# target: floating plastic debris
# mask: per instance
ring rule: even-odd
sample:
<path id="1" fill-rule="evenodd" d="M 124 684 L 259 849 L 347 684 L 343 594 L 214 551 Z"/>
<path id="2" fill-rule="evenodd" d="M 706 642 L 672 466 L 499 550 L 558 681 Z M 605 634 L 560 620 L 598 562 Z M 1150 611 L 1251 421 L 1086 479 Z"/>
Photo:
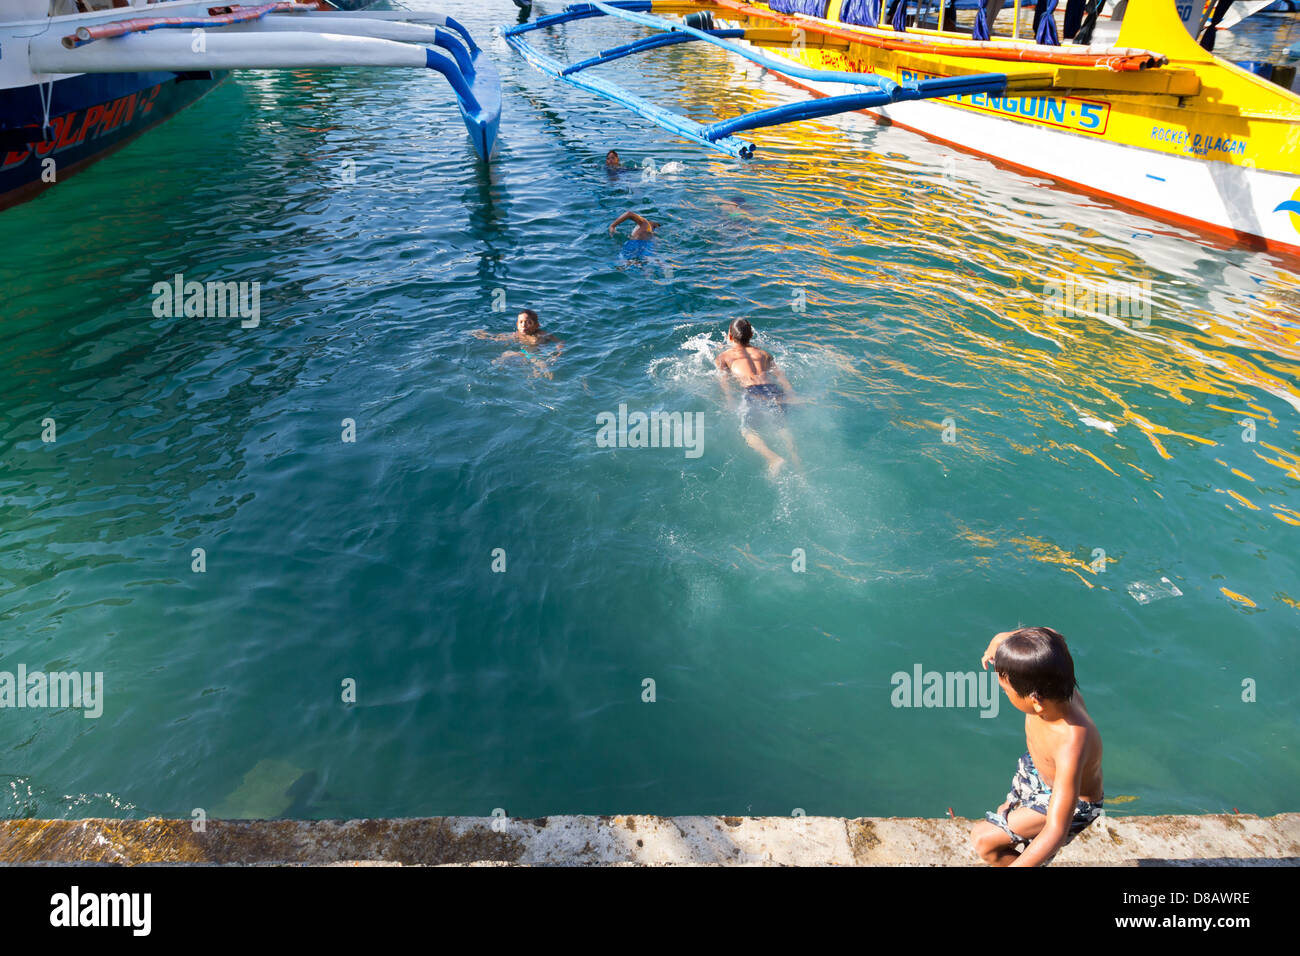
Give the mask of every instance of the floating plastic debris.
<path id="1" fill-rule="evenodd" d="M 1078 421 L 1087 426 L 1104 430 L 1112 434 L 1116 433 L 1116 424 L 1087 415 L 1081 415 Z"/>
<path id="2" fill-rule="evenodd" d="M 1127 588 L 1129 594 L 1140 604 L 1148 604 L 1165 598 L 1182 596 L 1183 592 L 1168 578 L 1162 576 L 1157 583 L 1133 582 Z"/>

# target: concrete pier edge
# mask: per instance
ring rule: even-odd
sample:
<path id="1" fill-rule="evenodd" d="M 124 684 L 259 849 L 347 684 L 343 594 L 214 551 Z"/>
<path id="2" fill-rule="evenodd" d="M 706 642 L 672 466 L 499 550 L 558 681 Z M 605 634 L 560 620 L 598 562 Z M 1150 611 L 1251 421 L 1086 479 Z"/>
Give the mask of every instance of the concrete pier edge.
<path id="1" fill-rule="evenodd" d="M 967 819 L 615 815 L 611 816 L 566 815 L 535 819 L 464 817 L 334 820 L 208 820 L 199 831 L 192 820 L 162 819 L 0 820 L 0 864 L 64 863 L 122 865 L 179 864 L 242 865 L 630 865 L 957 866 L 980 865 L 967 839 L 973 821 Z M 1097 866 L 1177 865 L 1182 866 L 1300 865 L 1300 812 L 1263 818 L 1245 814 L 1102 817 L 1059 853 L 1054 865 Z"/>

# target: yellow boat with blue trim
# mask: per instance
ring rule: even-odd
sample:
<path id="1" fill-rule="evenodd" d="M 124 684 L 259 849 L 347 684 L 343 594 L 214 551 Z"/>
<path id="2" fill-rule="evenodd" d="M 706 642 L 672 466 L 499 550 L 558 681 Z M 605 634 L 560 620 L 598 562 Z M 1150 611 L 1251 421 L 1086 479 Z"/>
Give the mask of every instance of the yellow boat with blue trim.
<path id="1" fill-rule="evenodd" d="M 869 113 L 905 128 L 1172 221 L 1195 226 L 1247 245 L 1300 255 L 1300 95 L 1212 54 L 1188 30 L 1205 28 L 1210 5 L 1190 11 L 1169 0 L 1128 0 L 1118 29 L 1106 42 L 1058 41 L 1051 0 L 1031 39 L 994 36 L 975 40 L 969 31 L 920 28 L 907 23 L 907 0 L 846 0 L 630 0 L 608 3 L 596 0 L 503 32 L 509 42 L 545 71 L 612 96 L 681 134 L 744 157 L 754 146 L 735 142 L 737 131 L 851 109 Z M 609 84 L 584 77 L 585 69 L 618 57 L 689 39 L 713 43 L 816 94 L 822 102 L 784 107 L 701 126 L 664 112 Z M 558 64 L 524 44 L 518 35 L 541 26 L 605 14 L 661 31 L 579 64 Z M 982 8 L 973 33 L 989 36 Z"/>

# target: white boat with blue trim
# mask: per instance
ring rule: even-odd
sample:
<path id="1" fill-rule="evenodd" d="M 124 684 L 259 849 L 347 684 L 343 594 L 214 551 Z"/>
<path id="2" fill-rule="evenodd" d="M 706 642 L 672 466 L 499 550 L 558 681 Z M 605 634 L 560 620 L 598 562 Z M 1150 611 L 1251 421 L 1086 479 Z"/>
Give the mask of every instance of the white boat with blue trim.
<path id="1" fill-rule="evenodd" d="M 452 89 L 475 151 L 486 162 L 495 149 L 501 109 L 500 82 L 495 67 L 463 26 L 444 14 L 338 9 L 367 5 L 361 2 L 276 2 L 251 5 L 165 0 L 0 0 L 0 209 L 20 203 L 76 173 L 202 97 L 234 70 L 366 67 L 431 70 L 441 74 Z"/>

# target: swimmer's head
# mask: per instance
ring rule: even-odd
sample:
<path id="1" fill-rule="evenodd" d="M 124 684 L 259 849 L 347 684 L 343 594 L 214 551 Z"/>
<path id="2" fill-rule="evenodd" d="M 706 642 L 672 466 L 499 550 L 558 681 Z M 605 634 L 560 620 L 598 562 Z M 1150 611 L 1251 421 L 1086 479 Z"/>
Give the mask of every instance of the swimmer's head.
<path id="1" fill-rule="evenodd" d="M 753 334 L 753 330 L 751 325 L 746 319 L 738 318 L 732 322 L 729 328 L 728 335 L 729 339 L 743 346 L 748 344 Z"/>
<path id="2" fill-rule="evenodd" d="M 1035 702 L 1052 701 L 1062 703 L 1070 700 L 1077 686 L 1072 658 L 1062 635 L 1047 627 L 1024 627 L 1013 632 L 998 647 L 993 662 L 999 681 L 1014 706 L 1027 713 L 1035 712 Z"/>
<path id="3" fill-rule="evenodd" d="M 619 155 L 615 150 L 611 149 L 606 153 L 605 160 L 605 164 L 607 168 L 616 168 L 620 167 L 621 163 Z"/>
<path id="4" fill-rule="evenodd" d="M 528 335 L 535 335 L 540 330 L 540 326 L 538 313 L 530 309 L 520 310 L 520 312 L 517 316 L 516 327 L 518 333 Z"/>

